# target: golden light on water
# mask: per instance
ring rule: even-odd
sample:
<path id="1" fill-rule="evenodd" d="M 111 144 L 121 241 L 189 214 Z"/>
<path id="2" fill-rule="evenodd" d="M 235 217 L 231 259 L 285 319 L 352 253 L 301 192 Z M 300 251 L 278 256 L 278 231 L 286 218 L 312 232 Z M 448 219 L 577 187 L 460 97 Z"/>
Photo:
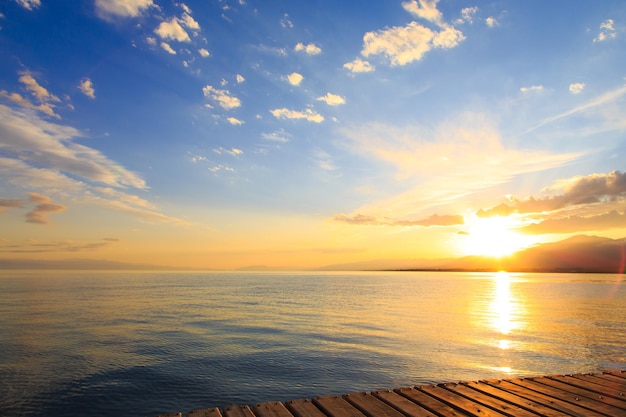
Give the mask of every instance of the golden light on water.
<path id="1" fill-rule="evenodd" d="M 507 335 L 516 327 L 512 317 L 513 309 L 513 300 L 510 288 L 510 278 L 507 273 L 501 271 L 496 274 L 495 279 L 495 295 L 491 303 L 491 310 L 493 319 L 492 326 L 503 335 Z"/>

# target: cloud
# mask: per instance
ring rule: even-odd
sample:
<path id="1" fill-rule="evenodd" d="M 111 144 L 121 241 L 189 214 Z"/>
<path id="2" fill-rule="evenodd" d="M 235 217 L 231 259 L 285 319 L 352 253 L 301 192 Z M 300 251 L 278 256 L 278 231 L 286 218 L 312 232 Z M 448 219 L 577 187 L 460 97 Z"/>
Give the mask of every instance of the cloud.
<path id="1" fill-rule="evenodd" d="M 18 93 L 10 93 L 5 90 L 0 90 L 0 97 L 3 97 L 14 103 L 26 108 L 37 110 L 45 114 L 60 119 L 59 115 L 55 113 L 56 103 L 61 101 L 58 97 L 51 93 L 44 87 L 39 84 L 30 71 L 25 70 L 18 73 L 20 75 L 18 81 L 22 84 L 24 88 L 33 98 L 35 102 L 32 101 Z"/>
<path id="2" fill-rule="evenodd" d="M 34 115 L 30 115 L 14 111 L 4 106 L 0 106 L 0 149 L 4 155 L 22 161 L 30 166 L 58 171 L 75 177 L 116 187 L 132 187 L 140 189 L 147 189 L 145 181 L 136 174 L 125 169 L 109 159 L 97 150 L 75 143 L 74 140 L 82 135 L 79 131 L 71 127 L 47 122 Z"/>
<path id="3" fill-rule="evenodd" d="M 415 0 L 410 0 L 402 3 L 402 7 L 408 12 L 414 16 L 431 22 L 439 26 L 444 26 L 442 13 L 436 7 L 439 0 L 419 0 L 419 2 Z"/>
<path id="4" fill-rule="evenodd" d="M 491 16 L 485 19 L 485 21 L 486 25 L 491 28 L 495 27 L 499 25 L 499 23 L 495 17 Z"/>
<path id="5" fill-rule="evenodd" d="M 372 64 L 359 58 L 357 58 L 350 62 L 344 64 L 343 67 L 349 70 L 354 73 L 373 72 L 375 68 Z"/>
<path id="6" fill-rule="evenodd" d="M 473 23 L 473 19 L 476 14 L 478 11 L 478 7 L 474 6 L 472 7 L 467 7 L 462 9 L 461 12 L 461 18 L 457 19 L 455 23 L 460 24 L 468 23 L 471 24 Z"/>
<path id="7" fill-rule="evenodd" d="M 312 43 L 305 45 L 302 43 L 297 43 L 294 48 L 294 51 L 299 52 L 304 52 L 308 55 L 317 55 L 321 53 L 322 52 L 321 48 L 316 45 Z"/>
<path id="8" fill-rule="evenodd" d="M 91 99 L 95 99 L 96 98 L 95 93 L 95 89 L 93 88 L 93 84 L 91 80 L 88 78 L 84 78 L 81 82 L 78 87 L 81 92 L 86 96 Z"/>
<path id="9" fill-rule="evenodd" d="M 245 78 L 242 75 L 238 74 L 236 76 L 236 80 L 238 84 L 245 82 Z"/>
<path id="10" fill-rule="evenodd" d="M 19 208 L 23 207 L 24 203 L 24 201 L 19 199 L 12 199 L 0 198 L 0 213 L 3 209 L 8 208 Z"/>
<path id="11" fill-rule="evenodd" d="M 245 123 L 245 122 L 234 117 L 229 117 L 225 120 L 232 125 L 241 125 Z"/>
<path id="12" fill-rule="evenodd" d="M 190 42 L 191 40 L 188 34 L 185 30 L 180 24 L 178 19 L 174 17 L 168 21 L 161 22 L 159 25 L 154 31 L 161 39 L 167 39 L 176 41 L 181 42 Z"/>
<path id="13" fill-rule="evenodd" d="M 510 197 L 507 202 L 486 210 L 482 209 L 477 212 L 478 217 L 504 216 L 514 213 L 537 213 L 553 211 L 573 206 L 620 200 L 626 200 L 626 174 L 619 171 L 613 171 L 607 174 L 593 174 L 586 176 L 578 176 L 567 179 L 561 180 L 543 190 L 548 192 L 563 191 L 559 194 L 542 197 L 529 197 L 521 200 L 516 197 Z"/>
<path id="14" fill-rule="evenodd" d="M 297 111 L 284 108 L 276 109 L 270 110 L 270 112 L 274 117 L 281 119 L 305 119 L 309 121 L 317 123 L 321 123 L 324 119 L 324 117 L 310 109 L 306 109 L 305 111 Z"/>
<path id="15" fill-rule="evenodd" d="M 29 196 L 30 201 L 38 204 L 33 209 L 26 214 L 26 222 L 45 225 L 51 223 L 48 218 L 49 214 L 63 212 L 68 208 L 65 206 L 53 203 L 52 199 L 44 195 L 31 192 Z"/>
<path id="16" fill-rule="evenodd" d="M 603 214 L 587 216 L 569 216 L 561 218 L 550 218 L 540 222 L 528 225 L 517 230 L 522 233 L 535 234 L 553 234 L 576 233 L 605 230 L 626 228 L 626 212 L 620 215 L 617 211 L 613 210 Z"/>
<path id="17" fill-rule="evenodd" d="M 33 10 L 41 6 L 41 0 L 15 0 L 19 5 L 28 10 Z"/>
<path id="18" fill-rule="evenodd" d="M 190 14 L 186 13 L 184 13 L 181 18 L 177 20 L 184 26 L 191 30 L 197 31 L 201 29 L 198 23 Z"/>
<path id="19" fill-rule="evenodd" d="M 209 99 L 215 102 L 223 108 L 223 109 L 228 110 L 239 107 L 241 106 L 241 102 L 237 97 L 231 96 L 229 90 L 219 89 L 214 88 L 210 85 L 206 85 L 203 89 L 203 94 Z"/>
<path id="20" fill-rule="evenodd" d="M 166 42 L 161 42 L 160 47 L 170 54 L 175 55 L 178 53 Z"/>
<path id="21" fill-rule="evenodd" d="M 450 26 L 445 28 L 439 32 L 436 32 L 415 22 L 411 22 L 407 25 L 402 27 L 393 27 L 375 32 L 368 32 L 364 35 L 363 40 L 364 45 L 361 53 L 364 57 L 368 57 L 372 55 L 382 55 L 386 57 L 392 66 L 402 66 L 412 62 L 421 60 L 425 54 L 434 48 L 445 49 L 449 49 L 456 46 L 465 39 L 464 35 L 458 30 Z"/>
<path id="22" fill-rule="evenodd" d="M 520 90 L 523 93 L 535 92 L 536 91 L 538 92 L 543 90 L 545 88 L 541 85 L 532 85 L 534 86 L 526 87 L 521 87 Z"/>
<path id="23" fill-rule="evenodd" d="M 379 162 L 388 168 L 403 191 L 383 200 L 374 202 L 358 210 L 378 216 L 392 211 L 396 217 L 414 217 L 427 210 L 466 198 L 480 191 L 506 183 L 521 175 L 561 167 L 584 155 L 582 152 L 560 153 L 512 148 L 505 145 L 500 133 L 491 120 L 483 114 L 467 112 L 442 122 L 439 126 L 429 127 L 417 125 L 402 127 L 379 123 L 368 123 L 355 127 L 342 127 L 339 132 L 344 136 L 346 149 L 365 158 Z"/>
<path id="24" fill-rule="evenodd" d="M 274 132 L 268 133 L 262 133 L 260 137 L 264 140 L 276 142 L 280 142 L 285 143 L 290 141 L 291 139 L 291 135 L 282 129 L 279 130 Z"/>
<path id="25" fill-rule="evenodd" d="M 95 3 L 97 14 L 102 18 L 106 19 L 112 16 L 129 17 L 137 17 L 145 10 L 154 5 L 152 0 L 96 0 Z"/>
<path id="26" fill-rule="evenodd" d="M 602 42 L 607 40 L 616 38 L 617 34 L 614 25 L 614 19 L 608 19 L 600 24 L 600 31 L 596 38 L 593 39 L 593 42 Z"/>
<path id="27" fill-rule="evenodd" d="M 198 51 L 201 56 L 201 57 L 205 58 L 210 56 L 210 52 L 207 50 L 203 48 L 202 48 L 198 50 Z"/>
<path id="28" fill-rule="evenodd" d="M 285 13 L 283 17 L 280 21 L 280 25 L 284 28 L 290 28 L 290 29 L 294 27 L 294 25 L 290 19 L 287 13 Z"/>
<path id="29" fill-rule="evenodd" d="M 115 238 L 104 238 L 94 242 L 66 241 L 51 241 L 47 242 L 35 241 L 30 241 L 8 244 L 0 244 L 0 252 L 9 253 L 41 253 L 64 252 L 75 252 L 92 251 L 116 244 L 121 241 L 121 239 Z"/>
<path id="30" fill-rule="evenodd" d="M 573 94 L 577 94 L 581 92 L 585 87 L 585 83 L 571 83 L 569 87 L 569 91 L 573 93 Z"/>
<path id="31" fill-rule="evenodd" d="M 431 216 L 417 220 L 406 220 L 383 217 L 370 216 L 359 214 L 349 216 L 341 214 L 333 217 L 334 221 L 346 223 L 354 225 L 373 225 L 377 226 L 381 225 L 386 226 L 401 226 L 405 227 L 416 226 L 430 227 L 435 226 L 450 226 L 461 225 L 465 223 L 464 217 L 461 215 L 446 215 L 432 214 Z"/>
<path id="32" fill-rule="evenodd" d="M 232 167 L 225 165 L 220 164 L 209 168 L 209 172 L 210 171 L 214 173 L 217 173 L 221 171 L 232 172 L 234 173 L 236 171 Z"/>
<path id="33" fill-rule="evenodd" d="M 222 147 L 217 148 L 213 149 L 213 152 L 219 155 L 226 154 L 236 157 L 243 155 L 244 152 L 240 149 L 236 148 L 226 149 Z"/>
<path id="34" fill-rule="evenodd" d="M 296 72 L 294 72 L 285 77 L 291 85 L 296 86 L 300 85 L 304 77 L 300 74 Z"/>
<path id="35" fill-rule="evenodd" d="M 318 101 L 322 101 L 331 106 L 336 106 L 340 105 L 345 104 L 345 99 L 342 97 L 329 92 L 324 96 L 318 97 L 317 99 Z"/>

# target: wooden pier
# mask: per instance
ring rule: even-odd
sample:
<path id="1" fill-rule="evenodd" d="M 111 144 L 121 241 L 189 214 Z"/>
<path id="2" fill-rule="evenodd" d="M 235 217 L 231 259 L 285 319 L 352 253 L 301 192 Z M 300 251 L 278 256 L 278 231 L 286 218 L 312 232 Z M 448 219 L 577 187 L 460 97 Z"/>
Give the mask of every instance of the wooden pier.
<path id="1" fill-rule="evenodd" d="M 438 416 L 511 417 L 535 417 L 539 416 L 558 417 L 573 416 L 596 417 L 626 417 L 626 370 L 614 370 L 600 373 L 550 376 L 437 384 L 377 391 L 352 393 L 339 396 L 325 396 L 281 402 L 266 402 L 250 406 L 246 405 L 229 407 L 223 409 L 213 408 L 201 409 L 188 412 L 186 417 L 434 417 Z M 169 413 L 157 417 L 182 417 L 183 413 Z"/>

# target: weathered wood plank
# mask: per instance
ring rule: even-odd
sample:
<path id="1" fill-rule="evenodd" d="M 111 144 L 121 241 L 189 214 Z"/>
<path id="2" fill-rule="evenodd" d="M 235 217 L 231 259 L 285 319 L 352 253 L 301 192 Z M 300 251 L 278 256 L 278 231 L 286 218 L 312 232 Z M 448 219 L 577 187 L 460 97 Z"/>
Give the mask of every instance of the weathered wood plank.
<path id="1" fill-rule="evenodd" d="M 442 386 L 436 385 L 421 386 L 419 388 L 426 393 L 452 406 L 463 410 L 469 414 L 478 417 L 482 416 L 489 417 L 501 417 L 506 415 L 496 411 L 456 393 L 448 390 Z"/>
<path id="2" fill-rule="evenodd" d="M 442 385 L 447 389 L 468 399 L 488 407 L 504 414 L 514 417 L 536 417 L 536 414 L 525 409 L 510 403 L 500 398 L 495 398 L 483 393 L 478 392 L 463 384 L 449 383 Z"/>
<path id="3" fill-rule="evenodd" d="M 622 392 L 626 391 L 626 387 L 624 387 L 622 383 L 607 380 L 601 378 L 594 374 L 595 375 L 572 375 L 573 379 L 574 378 L 591 382 L 600 386 L 610 388 Z"/>
<path id="4" fill-rule="evenodd" d="M 484 382 L 477 382 L 465 382 L 464 384 L 473 389 L 495 397 L 511 403 L 522 408 L 529 410 L 546 417 L 564 417 L 569 416 L 569 414 L 550 408 L 541 403 L 539 403 L 507 391 L 499 389 Z"/>
<path id="5" fill-rule="evenodd" d="M 378 398 L 401 412 L 408 417 L 436 417 L 436 415 L 419 405 L 405 397 L 391 390 L 381 390 L 379 391 L 373 391 L 372 394 Z"/>
<path id="6" fill-rule="evenodd" d="M 265 402 L 263 403 L 255 404 L 252 409 L 252 410 L 257 417 L 294 417 L 285 407 L 281 402 Z"/>
<path id="7" fill-rule="evenodd" d="M 222 417 L 222 413 L 221 415 L 219 408 L 205 408 L 207 409 L 203 409 L 193 410 L 191 411 L 186 414 L 186 417 Z"/>
<path id="8" fill-rule="evenodd" d="M 612 416 L 623 414 L 623 410 L 605 404 L 594 399 L 590 399 L 552 386 L 545 385 L 535 381 L 534 378 L 522 379 L 517 378 L 510 381 L 516 384 L 536 391 L 587 409 L 593 411 L 601 413 L 605 415 Z"/>
<path id="9" fill-rule="evenodd" d="M 285 405 L 288 410 L 296 417 L 325 417 L 327 416 L 308 399 L 300 399 L 294 400 L 286 401 Z"/>
<path id="10" fill-rule="evenodd" d="M 439 415 L 452 416 L 468 416 L 469 414 L 458 410 L 451 407 L 445 403 L 423 392 L 417 388 L 402 388 L 394 390 L 394 391 Z"/>
<path id="11" fill-rule="evenodd" d="M 597 417 L 604 416 L 603 414 L 597 413 L 562 400 L 515 384 L 507 380 L 499 381 L 498 379 L 493 381 L 486 381 L 488 384 L 531 400 L 542 404 L 546 406 L 562 412 L 571 416 L 580 417 Z"/>
<path id="12" fill-rule="evenodd" d="M 314 397 L 312 402 L 326 414 L 331 417 L 363 417 L 365 415 L 341 397 L 332 395 L 330 396 Z"/>
<path id="13" fill-rule="evenodd" d="M 544 377 L 540 378 L 535 378 L 534 382 L 543 384 L 569 392 L 578 397 L 584 397 L 623 410 L 624 414 L 626 414 L 626 401 L 622 401 L 605 395 L 599 395 L 598 393 L 579 387 L 555 380 Z"/>
<path id="14" fill-rule="evenodd" d="M 223 414 L 224 417 L 255 417 L 249 406 L 245 405 L 238 406 L 233 406 L 225 408 L 224 407 Z"/>
<path id="15" fill-rule="evenodd" d="M 405 417 L 400 412 L 368 393 L 362 392 L 346 394 L 342 397 L 368 417 Z"/>
<path id="16" fill-rule="evenodd" d="M 586 375 L 582 376 L 586 378 L 578 378 L 578 376 L 570 375 L 565 375 L 563 376 L 551 376 L 548 378 L 561 382 L 589 390 L 599 395 L 611 397 L 615 399 L 619 399 L 626 402 L 626 397 L 623 392 L 613 388 L 614 384 L 610 384 L 608 386 L 597 384 Z"/>
<path id="17" fill-rule="evenodd" d="M 614 382 L 618 384 L 623 384 L 626 380 L 623 378 L 619 376 L 607 373 L 603 373 L 601 374 L 596 374 L 595 376 L 601 379 Z"/>
<path id="18" fill-rule="evenodd" d="M 610 370 L 603 373 L 607 374 L 611 374 L 612 375 L 621 377 L 626 379 L 626 370 Z"/>

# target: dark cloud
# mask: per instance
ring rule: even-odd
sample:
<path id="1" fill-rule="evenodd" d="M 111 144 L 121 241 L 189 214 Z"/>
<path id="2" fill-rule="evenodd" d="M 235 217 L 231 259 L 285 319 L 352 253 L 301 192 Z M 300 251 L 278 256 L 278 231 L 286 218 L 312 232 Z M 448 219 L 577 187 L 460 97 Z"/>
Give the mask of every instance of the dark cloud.
<path id="1" fill-rule="evenodd" d="M 426 218 L 418 220 L 403 220 L 384 217 L 366 216 L 368 215 L 357 214 L 353 216 L 348 216 L 343 214 L 341 215 L 336 215 L 333 220 L 350 224 L 363 225 L 375 225 L 398 226 L 422 226 L 426 227 L 435 226 L 448 226 L 464 224 L 464 217 L 460 215 L 442 215 L 434 214 Z"/>
<path id="2" fill-rule="evenodd" d="M 531 234 L 558 233 L 571 233 L 587 231 L 606 230 L 616 228 L 621 228 L 626 227 L 626 211 L 621 215 L 615 210 L 607 213 L 598 215 L 585 217 L 579 216 L 574 216 L 557 219 L 548 219 L 541 222 L 532 224 L 519 229 L 520 232 Z"/>
<path id="3" fill-rule="evenodd" d="M 505 216 L 515 212 L 520 213 L 532 213 L 552 211 L 572 206 L 602 202 L 621 200 L 626 199 L 626 172 L 614 171 L 607 174 L 593 174 L 583 177 L 574 177 L 562 183 L 564 192 L 559 195 L 540 198 L 530 197 L 523 200 L 513 199 L 508 203 L 504 203 L 489 209 L 480 209 L 476 214 L 480 217 Z"/>
<path id="4" fill-rule="evenodd" d="M 24 201 L 19 199 L 10 199 L 0 198 L 0 211 L 1 211 L 5 208 L 19 208 L 23 207 L 24 203 Z"/>

